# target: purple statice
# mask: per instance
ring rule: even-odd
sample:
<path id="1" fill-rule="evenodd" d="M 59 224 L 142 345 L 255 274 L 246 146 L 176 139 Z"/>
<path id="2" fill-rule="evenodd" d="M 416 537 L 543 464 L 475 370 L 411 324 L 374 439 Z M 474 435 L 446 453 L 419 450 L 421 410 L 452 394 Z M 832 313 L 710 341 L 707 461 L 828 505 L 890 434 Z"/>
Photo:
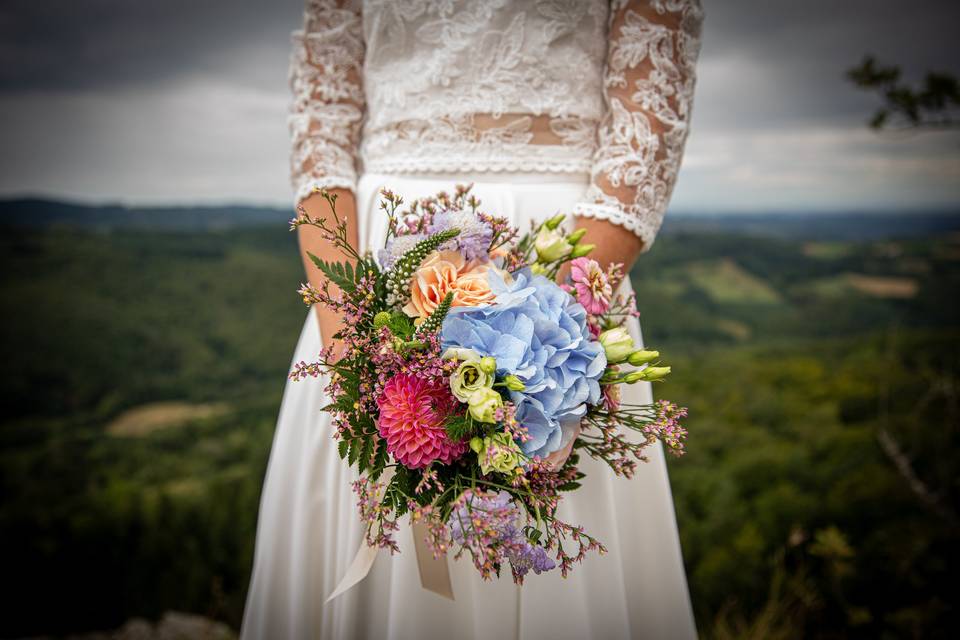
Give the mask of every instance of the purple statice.
<path id="1" fill-rule="evenodd" d="M 518 526 L 521 516 L 520 511 L 508 492 L 502 491 L 497 493 L 478 491 L 468 489 L 452 504 L 453 508 L 448 523 L 451 540 L 461 547 L 456 557 L 460 557 L 465 549 L 469 552 L 476 567 L 484 579 L 491 579 L 505 561 L 510 563 L 515 581 L 522 584 L 523 578 L 531 569 L 537 574 L 554 569 L 555 565 L 542 547 L 530 543 Z"/>
<path id="2" fill-rule="evenodd" d="M 489 259 L 489 252 L 493 236 L 493 230 L 491 226 L 479 218 L 475 212 L 453 208 L 438 211 L 434 214 L 432 222 L 428 229 L 429 234 L 434 234 L 454 228 L 461 230 L 459 235 L 440 247 L 441 250 L 458 250 L 468 261 L 475 260 L 485 261 Z"/>
<path id="3" fill-rule="evenodd" d="M 511 551 L 508 555 L 512 569 L 515 575 L 524 576 L 532 569 L 538 575 L 544 572 L 554 569 L 556 566 L 554 562 L 548 555 L 546 551 L 542 546 L 529 544 L 524 541 L 523 547 L 518 550 Z"/>

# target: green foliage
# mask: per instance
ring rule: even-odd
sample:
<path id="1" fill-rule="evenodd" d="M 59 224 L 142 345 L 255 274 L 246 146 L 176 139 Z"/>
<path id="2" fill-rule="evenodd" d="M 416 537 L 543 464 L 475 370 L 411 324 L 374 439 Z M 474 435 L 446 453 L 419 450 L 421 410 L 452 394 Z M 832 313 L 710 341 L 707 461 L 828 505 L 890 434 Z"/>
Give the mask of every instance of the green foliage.
<path id="1" fill-rule="evenodd" d="M 411 318 L 402 312 L 393 312 L 388 326 L 394 335 L 404 340 L 409 340 L 414 336 L 415 328 Z"/>
<path id="2" fill-rule="evenodd" d="M 322 260 L 313 254 L 308 252 L 309 257 L 317 268 L 321 270 L 328 279 L 335 284 L 345 293 L 354 293 L 356 289 L 356 283 L 353 265 L 348 262 L 330 262 Z"/>
<path id="3" fill-rule="evenodd" d="M 880 92 L 884 102 L 871 118 L 869 124 L 873 129 L 894 128 L 922 128 L 953 129 L 960 127 L 960 83 L 954 74 L 940 72 L 927 72 L 920 87 L 915 88 L 901 82 L 901 69 L 897 66 L 880 66 L 872 56 L 866 56 L 860 65 L 847 70 L 847 78 L 861 89 Z"/>
<path id="4" fill-rule="evenodd" d="M 460 441 L 477 434 L 477 426 L 469 413 L 463 414 L 451 414 L 448 418 L 444 426 L 447 434 L 450 439 L 456 441 Z"/>
<path id="5" fill-rule="evenodd" d="M 358 293 L 358 286 L 365 275 L 375 278 L 379 273 L 379 268 L 373 260 L 364 258 L 358 262 L 356 269 L 351 262 L 331 262 L 322 260 L 308 251 L 307 254 L 315 266 L 333 283 L 339 287 L 344 294 L 350 295 Z"/>

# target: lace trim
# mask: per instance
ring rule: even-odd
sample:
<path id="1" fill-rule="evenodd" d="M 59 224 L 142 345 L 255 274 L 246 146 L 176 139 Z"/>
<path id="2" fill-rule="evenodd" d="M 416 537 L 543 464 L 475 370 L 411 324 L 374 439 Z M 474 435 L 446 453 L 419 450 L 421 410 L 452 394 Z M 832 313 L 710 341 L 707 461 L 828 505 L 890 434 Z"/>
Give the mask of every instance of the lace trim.
<path id="1" fill-rule="evenodd" d="M 294 208 L 307 198 L 322 189 L 345 189 L 356 192 L 356 178 L 345 176 L 329 176 L 315 177 L 307 175 L 303 175 L 295 184 Z"/>
<path id="2" fill-rule="evenodd" d="M 428 121 L 413 118 L 376 129 L 367 123 L 361 150 L 365 170 L 388 173 L 418 171 L 512 171 L 589 172 L 596 139 L 596 120 L 578 117 L 544 117 L 536 119 L 530 115 L 509 114 L 494 119 L 476 113 L 462 116 L 449 115 Z"/>
<path id="3" fill-rule="evenodd" d="M 573 216 L 605 220 L 622 227 L 638 236 L 643 242 L 642 252 L 648 251 L 653 244 L 662 222 L 662 216 L 652 213 L 643 217 L 625 211 L 619 206 L 615 206 L 585 202 L 577 204 L 573 210 Z"/>
<path id="4" fill-rule="evenodd" d="M 356 181 L 356 155 L 363 118 L 364 98 L 362 84 L 362 68 L 364 57 L 364 46 L 359 2 L 335 0 L 308 0 L 304 17 L 304 29 L 292 33 L 293 51 L 290 64 L 289 82 L 293 97 L 288 124 L 292 142 L 291 158 L 291 179 L 297 203 L 312 193 L 314 186 L 330 188 L 336 187 L 353 189 Z"/>
<path id="5" fill-rule="evenodd" d="M 604 83 L 608 112 L 598 131 L 598 143 L 587 199 L 600 207 L 606 220 L 636 218 L 636 224 L 622 224 L 639 234 L 649 248 L 665 212 L 680 168 L 692 106 L 702 13 L 698 0 L 651 0 L 647 4 L 617 0 L 610 9 L 610 42 Z"/>
<path id="6" fill-rule="evenodd" d="M 400 158 L 390 161 L 378 161 L 365 166 L 365 170 L 374 173 L 396 174 L 413 173 L 479 172 L 504 173 L 502 172 L 559 173 L 589 174 L 591 165 L 590 160 L 563 162 L 527 159 L 515 160 L 471 158 L 446 158 L 436 161 Z"/>

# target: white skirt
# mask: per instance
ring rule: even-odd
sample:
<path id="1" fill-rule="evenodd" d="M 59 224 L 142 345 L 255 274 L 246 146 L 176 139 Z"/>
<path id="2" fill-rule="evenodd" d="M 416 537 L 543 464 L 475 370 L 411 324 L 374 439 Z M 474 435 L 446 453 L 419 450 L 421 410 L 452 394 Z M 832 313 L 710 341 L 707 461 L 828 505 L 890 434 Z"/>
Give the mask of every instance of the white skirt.
<path id="1" fill-rule="evenodd" d="M 327 638 L 411 639 L 454 638 L 486 640 L 537 639 L 696 638 L 665 461 L 659 444 L 649 449 L 649 462 L 640 465 L 634 479 L 617 478 L 604 464 L 583 456 L 580 468 L 588 475 L 581 489 L 564 495 L 560 516 L 583 527 L 607 546 L 606 556 L 591 554 L 564 580 L 558 571 L 528 576 L 523 587 L 514 586 L 508 570 L 500 580 L 484 583 L 468 558 L 449 562 L 455 600 L 451 601 L 421 589 L 412 534 L 405 520 L 398 537 L 401 554 L 380 553 L 367 579 L 329 603 L 324 602 L 340 581 L 361 544 L 362 530 L 350 485 L 356 475 L 338 456 L 330 421 L 321 408 L 327 404 L 321 379 L 287 383 L 262 493 L 253 569 L 240 636 L 248 640 Z M 587 176 L 565 174 L 367 175 L 358 184 L 357 203 L 361 244 L 378 248 L 385 232 L 386 216 L 378 209 L 380 188 L 388 187 L 409 201 L 471 181 L 485 211 L 509 217 L 525 231 L 531 221 L 570 211 L 587 189 Z M 293 360 L 314 360 L 322 345 L 314 312 L 309 312 Z M 627 402 L 651 402 L 650 384 L 642 383 L 624 389 Z M 635 320 L 630 327 L 639 345 L 640 327 Z"/>

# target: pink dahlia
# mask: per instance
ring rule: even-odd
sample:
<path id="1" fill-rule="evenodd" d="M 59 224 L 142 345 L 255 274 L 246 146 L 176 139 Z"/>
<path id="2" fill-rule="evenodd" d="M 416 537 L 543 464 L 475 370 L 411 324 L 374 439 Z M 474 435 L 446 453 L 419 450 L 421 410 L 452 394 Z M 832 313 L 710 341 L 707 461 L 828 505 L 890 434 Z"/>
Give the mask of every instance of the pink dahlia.
<path id="1" fill-rule="evenodd" d="M 387 448 L 397 461 L 407 467 L 413 469 L 425 467 L 435 460 L 448 464 L 462 455 L 467 447 L 466 442 L 452 442 L 447 436 L 444 426 L 445 419 L 456 409 L 457 403 L 447 384 L 407 374 L 399 374 L 388 381 L 377 402 L 380 410 L 378 425 L 379 434 L 387 441 Z"/>
<path id="2" fill-rule="evenodd" d="M 574 259 L 571 263 L 571 275 L 576 294 L 577 301 L 591 314 L 596 315 L 603 314 L 609 309 L 613 292 L 606 273 L 601 268 L 597 261 L 584 257 Z"/>

